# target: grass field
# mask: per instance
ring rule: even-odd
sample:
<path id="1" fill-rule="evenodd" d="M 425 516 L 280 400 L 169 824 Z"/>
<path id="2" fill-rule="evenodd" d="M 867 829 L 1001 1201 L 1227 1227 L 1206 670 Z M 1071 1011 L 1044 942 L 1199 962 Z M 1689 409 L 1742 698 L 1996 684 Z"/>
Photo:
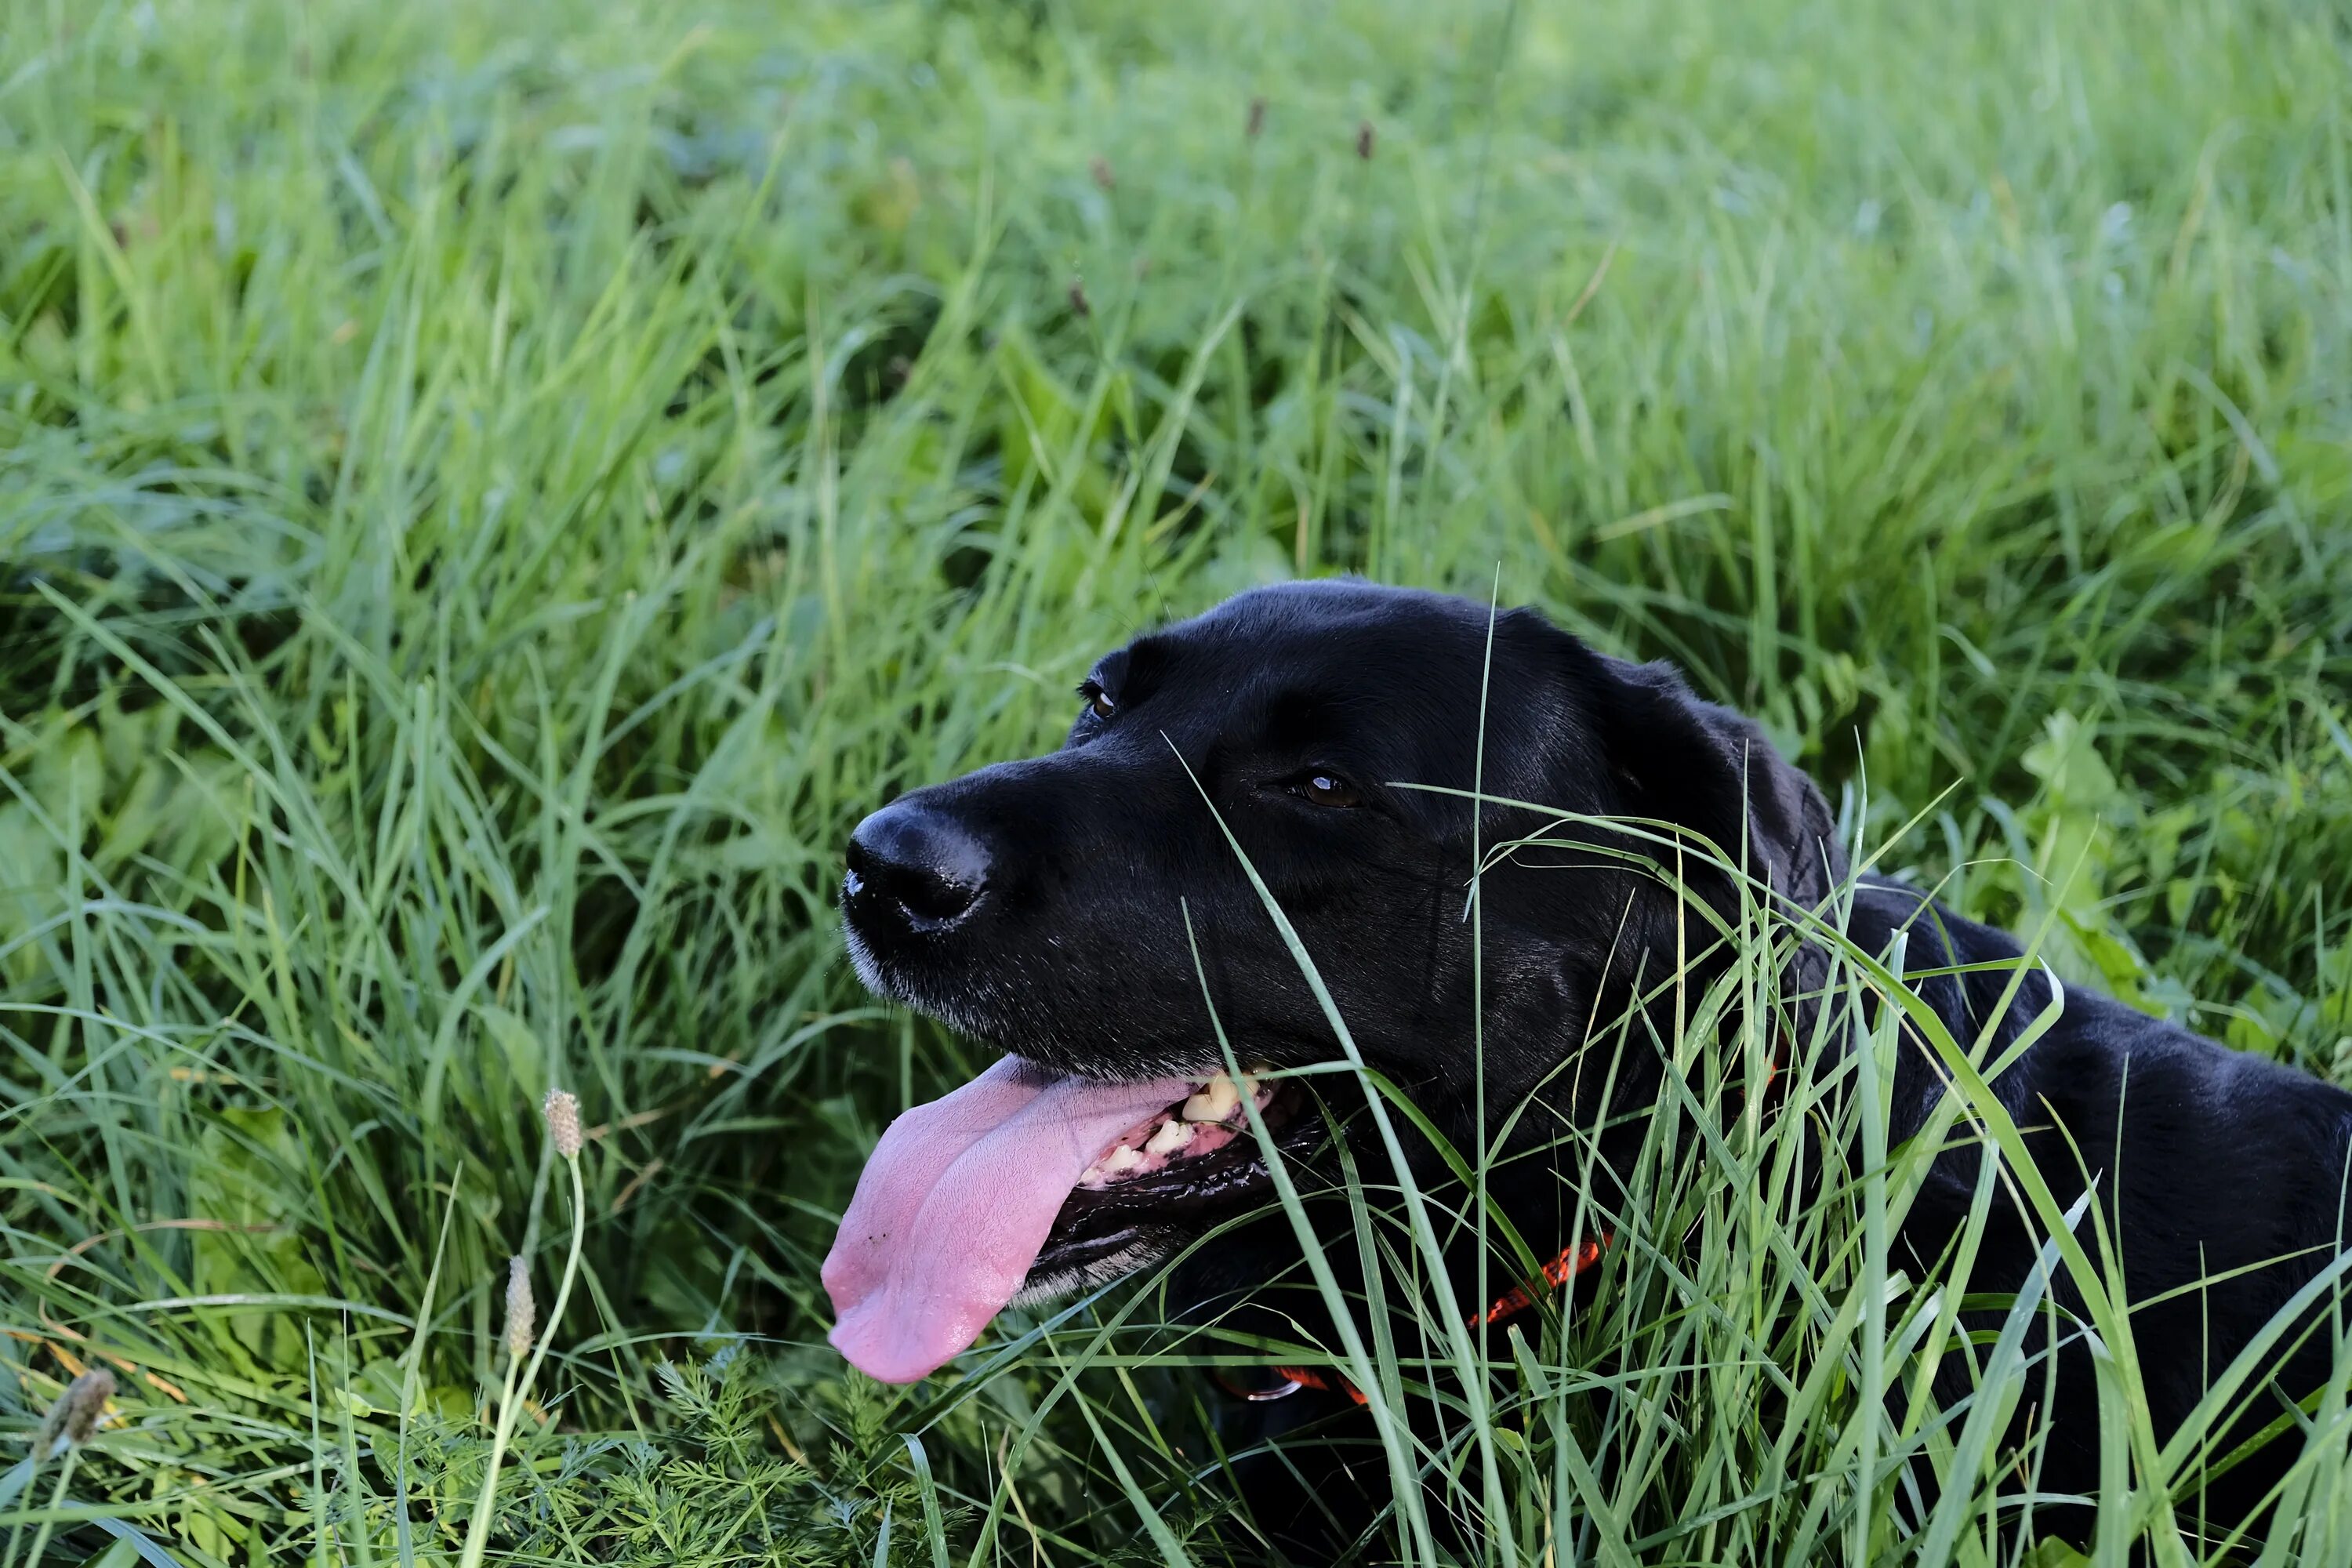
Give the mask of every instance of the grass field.
<path id="1" fill-rule="evenodd" d="M 1232 1550 L 1202 1380 L 1147 1292 L 1111 1292 L 982 1377 L 883 1391 L 830 1352 L 815 1268 L 864 1152 L 895 1110 L 982 1065 L 986 1049 L 867 1004 L 840 957 L 833 895 L 847 826 L 898 790 L 1053 742 L 1089 659 L 1130 631 L 1271 577 L 1349 570 L 1541 605 L 1612 651 L 1679 659 L 1704 693 L 1757 712 L 1877 847 L 1971 913 L 2038 931 L 2062 975 L 2352 1082 L 2352 37 L 2333 9 L 2275 0 L 1653 0 L 1652 5 L 876 4 L 18 0 L 0 25 L 0 1468 L 78 1370 L 113 1367 L 115 1415 L 66 1472 L 0 1469 L 0 1563 L 458 1563 L 492 1445 L 509 1255 L 527 1258 L 550 1352 L 503 1458 L 489 1560 L 651 1563 L 1214 1562 Z M 1759 1221 L 1721 1159 L 1684 1149 L 1655 1177 L 1659 1224 L 1688 1219 L 1699 1266 L 1612 1268 L 1589 1314 L 1535 1326 L 1456 1443 L 1412 1455 L 1498 1563 L 1990 1562 L 1981 1489 L 2006 1461 L 1890 1405 L 1941 1321 L 1932 1281 L 1886 1282 L 1883 1182 Z M 2263 1561 L 2352 1557 L 2343 1387 L 2305 1479 Z M 2098 1556 L 2187 1562 L 2137 1459 L 2119 1446 Z M 583 1098 L 584 1206 L 539 1122 L 550 1086 Z M 1927 1526 L 1895 1459 L 1933 1453 L 1957 1502 Z M 580 1284 L 546 1322 L 579 1217 Z M 1408 1517 L 1372 1553 L 1431 1555 Z"/>

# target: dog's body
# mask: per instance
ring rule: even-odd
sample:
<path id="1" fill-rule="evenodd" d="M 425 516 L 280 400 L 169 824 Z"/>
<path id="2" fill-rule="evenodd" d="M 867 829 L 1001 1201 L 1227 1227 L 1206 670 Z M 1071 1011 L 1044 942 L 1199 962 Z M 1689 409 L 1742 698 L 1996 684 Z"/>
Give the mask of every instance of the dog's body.
<path id="1" fill-rule="evenodd" d="M 2137 1368 L 2158 1434 L 2171 1435 L 2232 1358 L 2340 1250 L 2345 1217 L 2339 1207 L 2352 1141 L 2352 1096 L 2271 1061 L 2235 1051 L 2076 986 L 2064 993 L 2063 1014 L 1991 1085 L 2060 1206 L 2070 1207 L 2095 1183 L 2104 1224 L 2120 1258 Z M 2010 934 L 1960 919 L 1902 886 L 1866 880 L 1857 891 L 1848 930 L 1866 951 L 1882 951 L 1897 929 L 1908 931 L 1913 967 L 1971 967 L 1972 973 L 1921 979 L 1914 987 L 1962 1043 L 1994 1020 L 1987 1062 L 2000 1059 L 2053 1000 L 2047 978 L 2029 973 L 2005 1012 L 2000 995 L 2019 968 L 2021 946 Z M 2038 1489 L 2083 1496 L 2098 1490 L 2099 1434 L 2088 1345 L 2078 1331 L 2084 1296 L 2063 1263 L 2052 1269 L 2051 1291 L 2063 1313 L 2057 1391 Z M 1965 1223 L 1979 1166 L 1976 1150 L 1947 1150 L 1903 1229 L 1903 1249 L 1924 1268 Z M 2216 1425 L 2215 1462 L 2286 1409 L 2271 1389 L 2305 1396 L 2325 1381 L 2334 1347 L 2323 1328 L 2251 1382 L 2252 1417 Z M 2298 1447 L 2276 1443 L 2186 1499 L 2185 1513 L 2227 1528 L 2255 1510 Z M 1969 1285 L 1974 1292 L 2011 1292 L 2032 1268 L 2048 1231 L 1999 1202 Z M 1896 1144 L 1919 1131 L 1942 1094 L 1942 1077 L 1921 1049 L 1906 1048 L 1899 1058 L 1890 1137 Z M 1939 1390 L 1949 1403 L 1969 1392 L 1965 1365 L 1954 1360 Z M 2097 1226 L 2086 1218 L 2074 1228 L 2084 1254 L 2098 1257 Z M 2054 1526 L 2079 1535 L 2088 1513 L 2059 1510 Z"/>
<path id="2" fill-rule="evenodd" d="M 1440 1135 L 1468 1149 L 1530 1100 L 1505 1152 L 1541 1151 L 1561 1125 L 1598 1130 L 1598 1156 L 1507 1161 L 1496 1194 L 1522 1235 L 1565 1239 L 1577 1214 L 1609 1213 L 1663 1072 L 1655 1042 L 1730 960 L 1713 934 L 1761 898 L 1796 929 L 1832 923 L 1872 956 L 1906 932 L 1908 971 L 1976 967 L 1916 985 L 1953 1037 L 1999 1061 L 2053 998 L 2046 978 L 2019 970 L 2019 943 L 1885 879 L 1850 878 L 1822 796 L 1741 718 L 1696 700 L 1670 671 L 1604 659 L 1532 615 L 1348 582 L 1259 590 L 1110 656 L 1082 688 L 1085 710 L 1063 750 L 911 794 L 860 826 L 844 892 L 852 952 L 869 985 L 1003 1047 L 1017 1059 L 894 1126 L 863 1180 L 826 1270 L 845 1351 L 880 1376 L 919 1377 L 965 1347 L 1006 1300 L 1117 1277 L 1267 1201 L 1265 1171 L 1239 1111 L 1192 1124 L 1218 1062 L 1209 1007 L 1243 1059 L 1291 1068 L 1334 1058 L 1334 1033 L 1244 869 L 1243 856 L 1296 928 L 1367 1064 L 1407 1088 Z M 2159 1434 L 2176 1427 L 2219 1370 L 2339 1250 L 2352 1096 L 2074 989 L 2061 1011 L 1993 1085 L 2061 1205 L 2093 1185 L 2123 1268 L 2139 1369 Z M 2054 1401 L 2019 1418 L 2049 1423 L 2039 1490 L 2084 1494 L 2097 1484 L 2098 1416 L 2086 1346 L 2062 1330 Z M 1976 1202 L 1983 1152 L 1971 1142 L 1939 1153 L 1899 1239 L 1920 1273 L 1942 1258 Z M 1186 1262 L 1178 1294 L 1221 1301 L 1297 1258 L 1297 1241 L 1279 1217 L 1253 1220 Z M 2026 1279 L 2047 1233 L 2001 1183 L 1968 1289 L 2010 1292 Z M 1913 1027 L 1897 1058 L 1891 1139 L 1919 1132 L 1945 1091 L 1945 1071 Z M 2278 1442 L 2205 1489 L 2206 1518 L 2243 1518 L 2294 1457 Z M 1289 1092 L 1258 1090 L 1258 1117 L 1293 1159 L 1317 1161 L 1322 1125 Z M 2323 1330 L 2252 1387 L 2297 1399 L 2320 1384 L 2332 1349 Z M 1819 987 L 1822 945 L 1788 942 L 1790 994 Z M 1273 1424 L 1348 1407 L 1337 1393 L 1265 1406 Z M 2232 1442 L 2281 1413 L 2274 1398 L 2236 1422 Z M 1476 947 L 1463 903 L 1482 850 Z M 2081 1297 L 2062 1268 L 2052 1296 L 2071 1310 Z M 1675 849 L 1712 845 L 1743 873 Z M 1606 1038 L 1611 1060 L 1560 1069 Z M 1544 847 L 1495 858 L 1491 847 L 1537 837 Z M 968 1194 L 995 1183 L 984 1214 Z"/>

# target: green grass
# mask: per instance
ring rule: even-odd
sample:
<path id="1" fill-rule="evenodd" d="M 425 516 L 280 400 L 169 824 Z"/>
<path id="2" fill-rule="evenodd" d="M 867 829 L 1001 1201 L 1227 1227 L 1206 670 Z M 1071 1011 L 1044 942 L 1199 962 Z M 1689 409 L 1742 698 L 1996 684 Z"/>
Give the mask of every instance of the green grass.
<path id="1" fill-rule="evenodd" d="M 839 957 L 831 897 L 847 826 L 895 791 L 1052 742 L 1087 661 L 1129 631 L 1273 576 L 1349 569 L 1539 604 L 1612 652 L 1676 658 L 1705 692 L 1758 713 L 1876 846 L 1968 910 L 2041 933 L 2058 971 L 2249 1047 L 2352 1079 L 2352 37 L 2326 6 L 2224 0 L 1656 0 L 1649 5 L 770 5 L 21 0 L 0 17 L 0 1465 L 79 1365 L 103 1357 L 123 1379 L 115 1421 L 77 1464 L 49 1558 L 92 1560 L 109 1517 L 187 1563 L 456 1563 L 488 1454 L 508 1255 L 551 1298 L 574 1215 L 535 1107 L 551 1084 L 577 1089 L 592 1126 L 581 1280 L 507 1466 L 491 1561 L 1062 1563 L 1220 1557 L 1221 1486 L 1192 1361 L 1245 1349 L 1176 1340 L 1149 1291 L 1111 1292 L 976 1379 L 897 1394 L 852 1377 L 825 1346 L 816 1266 L 864 1152 L 894 1110 L 979 1067 L 984 1050 L 866 1004 Z M 1443 1370 L 1486 1403 L 1442 1448 L 1395 1448 L 1503 1562 L 1982 1561 L 1980 1484 L 2004 1459 L 1883 1402 L 1948 1330 L 1932 1280 L 1884 1287 L 1901 1162 L 1810 1200 L 1790 1184 L 1785 1132 L 1751 1125 L 1724 1146 L 1658 1146 L 1632 1234 L 1692 1238 L 1614 1261 L 1589 1312 L 1532 1326 L 1512 1363 Z M 2342 1387 L 2313 1420 L 2335 1424 L 2266 1561 L 2352 1557 Z M 1401 1310 L 1431 1310 L 1370 1142 L 1358 1216 Z M 2105 1560 L 2160 1519 L 2142 1462 L 2119 1446 Z M 1937 1442 L 1956 1515 L 1921 1531 L 1891 1459 Z M 48 1470 L 0 1492 L 0 1524 L 47 1517 Z M 1714 1100 L 1738 1067 L 1699 1053 L 1690 1092 Z M 1834 1113 L 1871 1127 L 1864 1087 L 1840 1080 Z M 1375 1342 L 1376 1383 L 1422 1379 Z"/>

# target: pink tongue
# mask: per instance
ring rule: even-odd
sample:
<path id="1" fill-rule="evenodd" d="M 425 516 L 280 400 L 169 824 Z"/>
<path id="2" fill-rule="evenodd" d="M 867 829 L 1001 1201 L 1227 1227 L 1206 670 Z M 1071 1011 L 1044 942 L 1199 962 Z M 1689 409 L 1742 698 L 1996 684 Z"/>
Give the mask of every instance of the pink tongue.
<path id="1" fill-rule="evenodd" d="M 885 1383 L 911 1384 L 967 1348 L 1023 1285 L 1059 1210 L 1084 1171 L 1121 1134 L 1191 1093 L 1191 1081 L 1181 1077 L 1113 1085 L 1055 1075 L 1009 1056 L 961 1089 L 903 1113 L 886 1131 L 863 1171 L 821 1276 L 838 1316 L 830 1341 L 854 1365 Z"/>

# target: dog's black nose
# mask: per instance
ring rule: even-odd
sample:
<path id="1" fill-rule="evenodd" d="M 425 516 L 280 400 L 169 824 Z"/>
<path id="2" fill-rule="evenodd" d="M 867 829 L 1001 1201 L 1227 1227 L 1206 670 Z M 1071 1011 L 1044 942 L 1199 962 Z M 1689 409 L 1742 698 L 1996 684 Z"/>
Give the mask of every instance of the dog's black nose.
<path id="1" fill-rule="evenodd" d="M 856 828 L 850 842 L 844 889 L 845 909 L 860 925 L 881 921 L 917 931 L 934 930 L 951 924 L 970 910 L 985 889 L 990 864 L 986 847 L 975 835 L 947 815 L 910 800 L 902 800 L 870 815 Z"/>

